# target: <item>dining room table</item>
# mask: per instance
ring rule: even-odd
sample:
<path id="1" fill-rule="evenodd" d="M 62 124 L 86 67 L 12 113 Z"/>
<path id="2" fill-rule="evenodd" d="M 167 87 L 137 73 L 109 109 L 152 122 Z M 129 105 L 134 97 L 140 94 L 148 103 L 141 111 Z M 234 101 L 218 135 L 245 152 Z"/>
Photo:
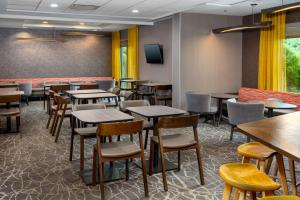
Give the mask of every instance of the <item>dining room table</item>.
<path id="1" fill-rule="evenodd" d="M 283 156 L 287 157 L 289 162 L 290 172 L 293 171 L 294 162 L 300 162 L 300 113 L 299 111 L 292 113 L 264 119 L 257 121 L 238 125 L 239 130 L 251 138 L 277 151 L 276 159 L 282 187 L 285 195 L 289 193 L 286 175 L 284 163 Z M 294 173 L 291 173 L 291 180 L 292 192 L 295 194 L 297 190 L 296 178 Z"/>
<path id="2" fill-rule="evenodd" d="M 72 157 L 74 137 L 76 135 L 75 130 L 77 120 L 87 125 L 92 125 L 96 126 L 102 123 L 106 123 L 119 122 L 130 121 L 134 119 L 134 117 L 130 115 L 120 111 L 116 109 L 95 109 L 93 110 L 81 110 L 72 112 L 72 129 L 70 147 L 70 151 L 69 160 L 72 161 Z M 119 170 L 125 168 L 123 163 L 114 162 L 113 169 L 109 163 L 104 165 L 105 174 L 104 178 L 105 182 L 117 180 L 121 179 L 121 174 Z M 80 145 L 80 175 L 84 182 L 88 185 L 92 185 L 92 169 L 84 169 L 84 143 Z M 96 132 L 95 135 L 96 138 Z"/>
<path id="3" fill-rule="evenodd" d="M 66 93 L 71 96 L 79 94 L 88 94 L 103 93 L 107 93 L 107 91 L 100 89 L 86 89 L 82 90 L 67 90 Z"/>
<path id="4" fill-rule="evenodd" d="M 94 93 L 80 94 L 76 94 L 72 96 L 74 99 L 75 101 L 77 98 L 78 102 L 90 100 L 93 100 L 94 104 L 95 103 L 97 99 L 105 98 L 110 99 L 114 99 L 115 105 L 116 106 L 118 106 L 118 96 L 115 94 L 109 92 L 106 92 L 102 93 Z M 73 101 L 74 103 L 76 102 L 74 101 Z"/>
<path id="5" fill-rule="evenodd" d="M 172 116 L 176 116 L 186 114 L 186 111 L 184 110 L 179 109 L 171 107 L 158 105 L 154 105 L 150 106 L 132 107 L 125 108 L 130 112 L 144 117 L 152 119 L 153 121 L 153 126 L 154 128 L 153 135 L 157 137 L 158 133 L 157 125 L 160 117 Z M 158 173 L 162 171 L 161 164 L 159 156 L 159 147 L 156 143 L 154 146 L 153 171 L 153 173 Z M 167 171 L 177 169 L 177 167 L 166 159 L 166 169 Z M 147 172 L 149 172 L 149 160 L 147 160 Z M 141 166 L 139 162 L 138 164 L 139 168 Z"/>
<path id="6" fill-rule="evenodd" d="M 234 99 L 238 98 L 238 95 L 234 94 L 224 93 L 213 93 L 212 92 L 211 97 L 217 99 L 218 103 L 218 113 L 217 126 L 219 126 L 219 124 L 220 124 L 223 117 L 223 101 L 226 100 L 230 99 Z"/>

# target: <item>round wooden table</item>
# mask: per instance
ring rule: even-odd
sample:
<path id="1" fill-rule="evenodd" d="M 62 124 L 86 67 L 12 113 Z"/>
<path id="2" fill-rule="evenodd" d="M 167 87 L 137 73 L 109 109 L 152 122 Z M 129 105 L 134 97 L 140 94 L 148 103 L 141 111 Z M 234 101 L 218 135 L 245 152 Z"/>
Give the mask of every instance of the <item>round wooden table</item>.
<path id="1" fill-rule="evenodd" d="M 223 100 L 231 99 L 234 98 L 238 98 L 238 95 L 229 94 L 223 93 L 214 93 L 210 95 L 212 96 L 210 97 L 217 99 L 218 101 L 218 118 L 217 125 L 219 125 L 221 121 L 223 114 Z"/>
<path id="2" fill-rule="evenodd" d="M 286 103 L 278 101 L 268 100 L 257 100 L 253 101 L 249 101 L 249 102 L 254 103 L 260 103 L 264 104 L 265 108 L 269 109 L 268 110 L 268 117 L 273 117 L 274 113 L 273 114 L 274 109 L 293 109 L 297 108 L 297 105 Z"/>

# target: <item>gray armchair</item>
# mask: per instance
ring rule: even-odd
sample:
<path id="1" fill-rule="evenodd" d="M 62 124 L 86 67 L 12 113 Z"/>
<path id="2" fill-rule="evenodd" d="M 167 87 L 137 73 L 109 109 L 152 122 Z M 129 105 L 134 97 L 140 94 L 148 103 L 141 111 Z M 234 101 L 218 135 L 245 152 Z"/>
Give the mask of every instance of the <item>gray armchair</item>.
<path id="1" fill-rule="evenodd" d="M 22 95 L 22 98 L 24 98 L 26 102 L 27 105 L 29 105 L 29 98 L 32 94 L 32 83 L 23 83 L 19 84 L 19 90 L 24 92 L 24 95 Z"/>
<path id="2" fill-rule="evenodd" d="M 229 122 L 231 125 L 231 131 L 230 140 L 232 140 L 234 131 L 235 131 L 237 125 L 239 124 L 251 122 L 260 120 L 264 118 L 264 104 L 258 103 L 254 103 L 236 102 L 235 99 L 229 99 L 227 102 L 227 106 L 228 112 Z"/>
<path id="3" fill-rule="evenodd" d="M 191 113 L 197 113 L 201 115 L 205 115 L 206 119 L 209 119 L 206 117 L 212 117 L 213 123 L 214 126 L 215 124 L 215 117 L 218 110 L 218 108 L 217 107 L 212 105 L 211 96 L 207 94 L 203 94 L 196 92 L 190 91 L 186 93 L 187 111 Z"/>

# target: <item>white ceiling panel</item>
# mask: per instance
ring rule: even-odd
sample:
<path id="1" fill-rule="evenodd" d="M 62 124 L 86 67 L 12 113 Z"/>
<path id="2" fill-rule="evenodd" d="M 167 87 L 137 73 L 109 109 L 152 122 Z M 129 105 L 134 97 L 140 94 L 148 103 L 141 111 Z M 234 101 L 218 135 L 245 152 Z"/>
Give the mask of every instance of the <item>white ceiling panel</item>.
<path id="1" fill-rule="evenodd" d="M 89 5 L 93 5 L 100 6 L 107 3 L 111 1 L 112 0 L 75 0 L 74 3 L 77 4 Z"/>

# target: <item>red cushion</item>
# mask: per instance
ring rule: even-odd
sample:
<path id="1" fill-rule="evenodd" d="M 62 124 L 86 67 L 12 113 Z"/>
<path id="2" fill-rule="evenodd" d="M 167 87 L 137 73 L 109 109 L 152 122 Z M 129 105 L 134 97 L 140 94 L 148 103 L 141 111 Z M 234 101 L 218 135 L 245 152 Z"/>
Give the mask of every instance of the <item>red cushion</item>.
<path id="1" fill-rule="evenodd" d="M 300 110 L 300 94 L 283 92 L 276 92 L 272 91 L 264 90 L 249 88 L 240 88 L 239 93 L 239 99 L 240 101 L 259 100 L 264 100 L 270 98 L 277 98 L 283 100 L 284 102 L 292 104 L 297 105 L 297 110 Z"/>

